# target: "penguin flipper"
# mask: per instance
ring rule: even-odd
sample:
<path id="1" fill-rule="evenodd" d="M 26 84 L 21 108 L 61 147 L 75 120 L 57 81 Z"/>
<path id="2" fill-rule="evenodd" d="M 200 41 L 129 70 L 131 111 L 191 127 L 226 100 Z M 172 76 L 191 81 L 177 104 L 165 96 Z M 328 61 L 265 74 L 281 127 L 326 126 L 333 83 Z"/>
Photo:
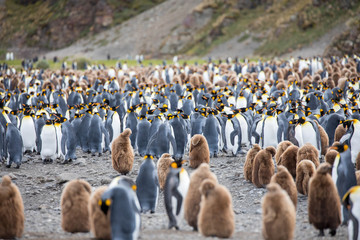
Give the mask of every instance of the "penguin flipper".
<path id="1" fill-rule="evenodd" d="M 234 130 L 230 135 L 231 146 L 232 145 L 234 145 L 234 140 L 236 135 L 238 135 L 239 131 L 238 130 Z"/>
<path id="2" fill-rule="evenodd" d="M 168 134 L 168 139 L 170 142 L 173 148 L 174 153 L 178 152 L 177 151 L 177 147 L 175 139 L 171 134 Z"/>
<path id="3" fill-rule="evenodd" d="M 109 150 L 110 141 L 109 140 L 109 134 L 106 130 L 103 124 L 101 127 L 102 132 L 105 136 L 105 151 Z"/>
<path id="4" fill-rule="evenodd" d="M 65 131 L 67 130 L 63 131 L 62 135 L 61 144 L 61 149 L 62 153 L 66 154 L 66 150 L 65 146 L 67 139 L 67 131 Z"/>

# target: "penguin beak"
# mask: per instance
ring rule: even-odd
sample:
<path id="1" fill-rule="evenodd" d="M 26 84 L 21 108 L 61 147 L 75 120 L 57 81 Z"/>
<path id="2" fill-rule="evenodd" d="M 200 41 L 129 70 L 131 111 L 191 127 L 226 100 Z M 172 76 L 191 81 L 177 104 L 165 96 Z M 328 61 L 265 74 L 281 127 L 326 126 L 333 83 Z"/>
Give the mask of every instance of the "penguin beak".
<path id="1" fill-rule="evenodd" d="M 337 151 L 338 151 L 338 147 L 337 146 L 333 146 L 329 148 Z"/>

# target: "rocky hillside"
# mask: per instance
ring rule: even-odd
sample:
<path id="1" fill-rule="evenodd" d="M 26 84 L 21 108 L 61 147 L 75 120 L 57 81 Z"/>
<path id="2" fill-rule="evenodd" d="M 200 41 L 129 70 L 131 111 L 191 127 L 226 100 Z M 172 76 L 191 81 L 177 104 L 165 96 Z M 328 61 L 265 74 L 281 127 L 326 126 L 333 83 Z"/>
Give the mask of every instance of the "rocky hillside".
<path id="1" fill-rule="evenodd" d="M 107 0 L 50 0 L 46 1 L 36 0 L 5 0 L 0 10 L 0 48 L 14 50 L 20 57 L 43 53 L 48 57 L 82 56 L 95 59 L 104 59 L 109 55 L 113 58 L 122 58 L 143 54 L 149 58 L 159 58 L 176 54 L 201 57 L 208 56 L 220 57 L 229 56 L 262 56 L 269 57 L 295 54 L 300 55 L 308 47 L 312 48 L 307 52 L 320 55 L 324 53 L 340 55 L 354 51 L 358 48 L 359 19 L 360 2 L 356 0 L 195 0 L 129 0 L 125 1 Z"/>
<path id="2" fill-rule="evenodd" d="M 98 33 L 110 28 L 164 1 L 165 0 L 125 0 L 123 1 L 111 0 L 15 0 L 2 0 L 0 4 L 0 48 L 4 50 L 8 48 L 15 48 L 15 51 L 22 51 L 21 55 L 27 55 L 40 50 L 45 51 L 62 48 L 71 44 L 80 38 Z"/>

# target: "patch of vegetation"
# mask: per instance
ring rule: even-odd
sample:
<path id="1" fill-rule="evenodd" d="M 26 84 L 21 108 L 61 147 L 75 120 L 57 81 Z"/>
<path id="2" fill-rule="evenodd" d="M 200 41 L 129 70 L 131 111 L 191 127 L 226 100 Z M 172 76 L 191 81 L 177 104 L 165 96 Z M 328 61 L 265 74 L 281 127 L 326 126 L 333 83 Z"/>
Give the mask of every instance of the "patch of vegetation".
<path id="1" fill-rule="evenodd" d="M 250 36 L 250 35 L 246 33 L 244 34 L 236 41 L 240 43 L 243 42 L 249 38 Z"/>
<path id="2" fill-rule="evenodd" d="M 45 70 L 46 69 L 50 68 L 50 67 L 49 63 L 45 60 L 40 60 L 42 61 L 38 61 L 36 65 L 36 68 Z"/>
<path id="3" fill-rule="evenodd" d="M 77 62 L 77 68 L 80 69 L 86 69 L 86 66 L 92 63 L 91 62 L 91 61 L 85 58 L 78 58 L 73 61 Z"/>

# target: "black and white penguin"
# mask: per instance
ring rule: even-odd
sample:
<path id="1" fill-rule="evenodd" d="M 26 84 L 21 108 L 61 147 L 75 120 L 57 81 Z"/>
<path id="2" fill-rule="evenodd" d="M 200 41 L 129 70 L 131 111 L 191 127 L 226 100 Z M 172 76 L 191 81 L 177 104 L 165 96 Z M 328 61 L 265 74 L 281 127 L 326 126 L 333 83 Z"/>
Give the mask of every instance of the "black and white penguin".
<path id="1" fill-rule="evenodd" d="M 208 116 L 205 121 L 205 124 L 203 128 L 203 134 L 207 141 L 209 146 L 210 156 L 211 157 L 216 157 L 219 151 L 219 139 L 221 132 L 221 127 L 218 121 L 215 116 L 216 110 L 210 109 L 209 112 Z"/>
<path id="2" fill-rule="evenodd" d="M 186 195 L 189 187 L 190 181 L 189 176 L 187 172 L 182 166 L 182 162 L 178 161 L 176 162 L 172 162 L 170 166 L 170 170 L 167 176 L 164 189 L 165 206 L 166 210 L 169 220 L 169 224 L 168 228 L 170 229 L 174 227 L 178 230 L 181 219 L 183 219 L 183 211 L 184 213 L 183 207 Z"/>
<path id="3" fill-rule="evenodd" d="M 45 124 L 42 129 L 40 136 L 41 140 L 41 149 L 40 153 L 43 163 L 54 161 L 57 157 L 57 139 L 56 130 L 53 124 L 53 120 L 48 119 L 50 120 L 46 120 Z"/>
<path id="4" fill-rule="evenodd" d="M 360 223 L 359 225 L 360 217 L 360 186 L 354 186 L 345 194 L 342 200 L 344 207 L 348 209 L 349 211 L 349 217 L 348 228 L 349 240 L 359 240 L 360 238 Z"/>
<path id="5" fill-rule="evenodd" d="M 19 168 L 22 162 L 23 148 L 23 142 L 21 134 L 17 127 L 11 123 L 7 123 L 6 126 L 5 144 L 4 151 L 6 160 L 7 159 L 6 163 L 6 167 L 9 168 L 13 162 L 16 164 L 16 168 Z"/>
<path id="6" fill-rule="evenodd" d="M 138 152 L 141 157 L 145 156 L 146 154 L 146 150 L 150 136 L 149 136 L 151 124 L 148 120 L 146 116 L 142 115 L 139 118 L 139 120 L 137 126 L 137 132 L 136 143 Z"/>
<path id="7" fill-rule="evenodd" d="M 225 147 L 224 147 L 226 151 L 230 151 L 235 157 L 238 152 L 239 148 L 241 148 L 241 144 L 242 134 L 240 126 L 238 121 L 234 114 L 224 114 L 222 115 L 226 118 L 225 123 L 223 126 L 222 135 L 223 133 L 223 139 L 225 139 Z"/>
<path id="8" fill-rule="evenodd" d="M 33 118 L 31 115 L 31 109 L 27 107 L 24 111 L 24 115 L 22 119 L 21 118 L 20 131 L 21 135 L 23 139 L 23 152 L 27 152 L 28 151 L 32 152 L 36 150 L 36 134 L 35 123 Z"/>
<path id="9" fill-rule="evenodd" d="M 137 191 L 137 195 L 141 208 L 141 213 L 145 213 L 149 211 L 154 214 L 158 201 L 159 193 L 159 184 L 158 179 L 157 170 L 153 161 L 153 156 L 149 155 L 145 155 L 144 160 L 140 167 L 138 175 L 136 181 Z"/>
<path id="10" fill-rule="evenodd" d="M 357 184 L 354 166 L 351 161 L 351 154 L 348 145 L 344 143 L 337 143 L 329 149 L 333 149 L 339 152 L 334 161 L 332 172 L 332 178 L 337 188 L 341 200 L 349 189 Z M 349 218 L 349 214 L 348 209 L 342 206 L 342 222 L 346 224 Z"/>

